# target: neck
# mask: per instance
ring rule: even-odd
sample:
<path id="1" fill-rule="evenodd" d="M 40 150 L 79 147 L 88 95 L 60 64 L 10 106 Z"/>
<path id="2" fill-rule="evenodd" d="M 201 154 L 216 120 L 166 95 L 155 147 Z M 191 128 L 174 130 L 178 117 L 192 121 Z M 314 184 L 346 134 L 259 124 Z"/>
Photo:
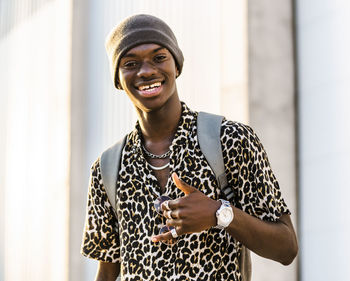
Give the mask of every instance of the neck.
<path id="1" fill-rule="evenodd" d="M 138 118 L 144 140 L 145 147 L 154 147 L 155 145 L 159 148 L 154 150 L 159 151 L 167 150 L 170 145 L 176 131 L 181 115 L 181 104 L 179 99 L 176 95 L 175 100 L 169 101 L 166 104 L 160 108 L 149 112 L 138 110 Z"/>

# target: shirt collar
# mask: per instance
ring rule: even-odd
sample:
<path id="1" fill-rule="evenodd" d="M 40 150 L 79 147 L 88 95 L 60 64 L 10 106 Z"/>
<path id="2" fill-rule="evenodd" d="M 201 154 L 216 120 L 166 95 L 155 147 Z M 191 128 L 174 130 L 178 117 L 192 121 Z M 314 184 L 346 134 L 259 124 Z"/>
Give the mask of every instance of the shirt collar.
<path id="1" fill-rule="evenodd" d="M 170 148 L 171 150 L 176 151 L 182 147 L 187 143 L 189 134 L 192 130 L 193 125 L 196 119 L 197 113 L 193 111 L 183 102 L 181 102 L 182 111 L 181 115 L 175 135 Z M 142 146 L 141 138 L 142 140 L 142 134 L 140 126 L 138 121 L 137 121 L 134 129 L 131 133 L 130 137 L 133 147 L 133 151 L 142 154 L 142 149 L 141 144 Z"/>

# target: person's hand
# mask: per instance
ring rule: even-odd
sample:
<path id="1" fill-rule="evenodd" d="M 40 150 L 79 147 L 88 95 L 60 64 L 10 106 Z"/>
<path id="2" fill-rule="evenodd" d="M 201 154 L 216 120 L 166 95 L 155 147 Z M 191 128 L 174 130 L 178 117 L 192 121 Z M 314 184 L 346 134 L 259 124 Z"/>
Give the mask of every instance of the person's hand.
<path id="1" fill-rule="evenodd" d="M 222 203 L 219 201 L 213 200 L 197 189 L 187 184 L 178 178 L 177 174 L 173 172 L 172 177 L 175 184 L 185 195 L 177 199 L 168 201 L 168 205 L 163 203 L 161 207 L 164 215 L 167 219 L 166 224 L 169 226 L 174 226 L 179 236 L 188 233 L 197 233 L 217 225 L 217 221 L 215 213 Z M 171 232 L 167 232 L 162 234 L 152 237 L 152 241 L 155 242 L 173 239 Z"/>

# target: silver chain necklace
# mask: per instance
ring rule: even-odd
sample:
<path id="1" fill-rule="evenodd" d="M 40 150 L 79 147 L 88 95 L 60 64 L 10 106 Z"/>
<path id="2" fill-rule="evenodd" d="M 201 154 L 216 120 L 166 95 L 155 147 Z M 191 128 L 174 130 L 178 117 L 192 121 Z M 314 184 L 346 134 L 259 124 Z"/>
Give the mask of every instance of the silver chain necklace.
<path id="1" fill-rule="evenodd" d="M 158 155 L 153 154 L 147 150 L 144 146 L 143 144 L 142 147 L 142 148 L 146 155 L 151 158 L 154 159 L 164 159 L 168 157 L 169 157 L 170 153 L 171 153 L 170 149 L 166 152 L 164 154 Z"/>
<path id="2" fill-rule="evenodd" d="M 166 164 L 162 166 L 157 167 L 152 165 L 148 162 L 147 162 L 152 169 L 157 170 L 162 170 L 166 168 L 170 165 L 170 162 L 169 162 Z"/>

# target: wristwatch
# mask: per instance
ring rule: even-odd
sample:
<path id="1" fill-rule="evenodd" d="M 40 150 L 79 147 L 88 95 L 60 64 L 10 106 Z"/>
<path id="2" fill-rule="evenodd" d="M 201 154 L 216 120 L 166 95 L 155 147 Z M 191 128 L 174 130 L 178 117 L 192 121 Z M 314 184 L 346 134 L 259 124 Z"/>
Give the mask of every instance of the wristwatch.
<path id="1" fill-rule="evenodd" d="M 219 199 L 221 202 L 222 203 L 220 207 L 216 212 L 217 222 L 217 227 L 221 229 L 223 229 L 227 227 L 232 221 L 234 217 L 234 214 L 231 206 L 229 202 L 225 200 L 221 199 Z"/>

